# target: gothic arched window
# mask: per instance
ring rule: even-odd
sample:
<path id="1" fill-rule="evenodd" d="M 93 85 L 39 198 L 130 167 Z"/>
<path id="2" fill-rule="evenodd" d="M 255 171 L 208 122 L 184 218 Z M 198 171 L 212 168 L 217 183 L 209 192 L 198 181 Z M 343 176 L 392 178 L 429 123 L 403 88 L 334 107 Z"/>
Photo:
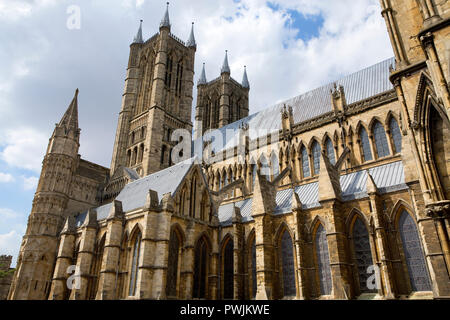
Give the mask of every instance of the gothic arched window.
<path id="1" fill-rule="evenodd" d="M 295 270 L 294 263 L 294 255 L 292 239 L 288 231 L 285 229 L 281 238 L 281 263 L 283 296 L 295 296 L 296 294 Z"/>
<path id="2" fill-rule="evenodd" d="M 404 209 L 399 219 L 399 230 L 402 242 L 405 257 L 411 284 L 412 291 L 431 291 L 431 288 L 428 271 L 426 265 L 421 243 L 415 221 L 413 219 Z"/>
<path id="3" fill-rule="evenodd" d="M 373 134 L 375 142 L 377 157 L 380 158 L 385 157 L 389 155 L 389 149 L 385 130 L 381 123 L 379 121 L 375 121 L 375 123 L 373 127 Z"/>
<path id="4" fill-rule="evenodd" d="M 170 237 L 169 244 L 168 267 L 167 273 L 166 290 L 166 296 L 176 298 L 177 296 L 177 292 L 178 272 L 180 248 L 181 241 L 176 231 L 172 230 Z"/>
<path id="5" fill-rule="evenodd" d="M 373 265 L 372 253 L 371 252 L 369 236 L 366 226 L 360 218 L 357 218 L 354 224 L 352 233 L 354 250 L 356 263 L 358 269 L 359 279 L 360 292 L 373 292 L 373 290 L 369 289 L 367 283 L 368 278 L 370 275 L 368 272 L 368 268 Z"/>
<path id="6" fill-rule="evenodd" d="M 392 138 L 394 146 L 394 153 L 400 153 L 402 149 L 402 136 L 397 122 L 394 117 L 391 117 L 390 121 L 389 122 L 390 131 Z"/>
<path id="7" fill-rule="evenodd" d="M 255 237 L 253 237 L 253 239 L 251 243 L 251 272 L 252 284 L 251 289 L 252 287 L 252 293 L 251 297 L 256 297 L 257 287 L 256 268 L 256 244 Z"/>
<path id="8" fill-rule="evenodd" d="M 328 137 L 327 136 L 325 143 L 327 154 L 328 157 L 331 163 L 334 164 L 336 163 L 335 154 L 333 144 L 330 138 Z"/>
<path id="9" fill-rule="evenodd" d="M 203 236 L 196 244 L 194 256 L 195 257 L 194 266 L 194 277 L 193 294 L 193 298 L 205 298 L 206 296 L 207 281 L 208 271 L 208 246 Z"/>
<path id="10" fill-rule="evenodd" d="M 140 231 L 136 231 L 138 232 L 134 235 L 133 247 L 132 248 L 133 252 L 131 264 L 130 280 L 129 285 L 129 296 L 135 296 L 136 293 L 137 281 L 139 270 L 140 250 L 141 246 L 141 242 L 142 236 Z"/>
<path id="11" fill-rule="evenodd" d="M 95 260 L 92 266 L 92 269 L 91 274 L 95 276 L 90 281 L 90 290 L 89 299 L 93 301 L 96 297 L 99 282 L 100 278 L 100 274 L 103 256 L 106 236 L 103 236 L 100 242 L 97 244 L 96 249 L 95 256 Z"/>
<path id="12" fill-rule="evenodd" d="M 306 149 L 303 145 L 301 149 L 302 164 L 303 178 L 305 178 L 310 177 L 310 171 L 308 154 Z"/>
<path id="13" fill-rule="evenodd" d="M 224 285 L 223 292 L 223 299 L 233 299 L 234 293 L 234 262 L 233 251 L 234 249 L 233 244 L 233 240 L 229 239 L 227 242 L 223 252 L 223 281 Z"/>
<path id="14" fill-rule="evenodd" d="M 320 287 L 320 295 L 330 295 L 332 287 L 331 272 L 329 257 L 328 245 L 327 240 L 326 231 L 321 224 L 320 224 L 316 232 L 315 241 L 317 264 L 318 275 Z"/>
<path id="15" fill-rule="evenodd" d="M 372 154 L 370 147 L 370 144 L 367 132 L 364 127 L 361 127 L 360 132 L 361 149 L 362 149 L 363 160 L 364 162 L 369 161 L 373 159 Z"/>
<path id="16" fill-rule="evenodd" d="M 314 174 L 316 175 L 320 173 L 320 157 L 321 149 L 319 143 L 316 141 L 314 141 L 312 145 L 312 151 L 314 170 Z"/>
<path id="17" fill-rule="evenodd" d="M 196 207 L 197 185 L 195 175 L 193 178 L 192 176 L 191 187 L 190 208 L 190 216 L 194 218 L 196 217 Z"/>

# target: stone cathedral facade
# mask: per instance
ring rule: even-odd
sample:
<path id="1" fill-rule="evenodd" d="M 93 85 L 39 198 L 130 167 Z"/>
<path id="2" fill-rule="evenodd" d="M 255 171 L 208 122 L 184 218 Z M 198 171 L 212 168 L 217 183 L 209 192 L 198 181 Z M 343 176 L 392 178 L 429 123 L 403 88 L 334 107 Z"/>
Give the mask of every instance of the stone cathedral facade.
<path id="1" fill-rule="evenodd" d="M 226 55 L 218 77 L 208 82 L 204 68 L 197 84 L 198 94 L 193 125 L 191 118 L 192 111 L 196 44 L 193 29 L 186 43 L 172 35 L 168 9 L 155 35 L 144 41 L 141 27 L 131 46 L 124 91 L 110 169 L 82 159 L 79 153 L 78 92 L 51 136 L 8 298 L 17 299 L 377 299 L 450 298 L 450 220 L 450 96 L 449 92 L 450 20 L 450 2 L 443 0 L 380 0 L 395 57 L 249 116 L 249 83 L 245 69 L 242 81 L 233 80 Z M 173 133 L 180 129 L 193 133 L 193 149 L 176 150 L 183 138 L 173 140 Z M 231 133 L 221 148 L 203 137 L 206 132 Z M 221 160 L 206 161 L 205 154 Z"/>

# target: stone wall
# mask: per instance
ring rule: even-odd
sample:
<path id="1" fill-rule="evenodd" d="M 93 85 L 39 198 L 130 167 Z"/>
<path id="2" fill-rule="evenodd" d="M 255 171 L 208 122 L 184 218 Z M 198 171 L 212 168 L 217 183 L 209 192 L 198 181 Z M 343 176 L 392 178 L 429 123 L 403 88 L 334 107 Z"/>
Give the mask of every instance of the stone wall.
<path id="1" fill-rule="evenodd" d="M 9 256 L 3 255 L 1 256 L 0 257 L 0 300 L 6 300 L 8 295 L 13 275 L 13 269 L 9 267 L 11 266 L 12 256 Z"/>

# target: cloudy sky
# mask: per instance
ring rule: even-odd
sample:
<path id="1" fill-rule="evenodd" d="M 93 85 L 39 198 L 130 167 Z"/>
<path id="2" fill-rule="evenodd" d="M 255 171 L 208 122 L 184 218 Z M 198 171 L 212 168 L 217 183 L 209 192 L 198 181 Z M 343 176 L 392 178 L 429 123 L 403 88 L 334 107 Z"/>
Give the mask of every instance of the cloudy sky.
<path id="1" fill-rule="evenodd" d="M 0 107 L 0 254 L 13 254 L 15 261 L 27 220 L 40 171 L 43 156 L 55 123 L 60 119 L 71 100 L 76 88 L 80 88 L 79 109 L 81 133 L 80 153 L 83 158 L 109 167 L 123 88 L 130 43 L 137 31 L 140 19 L 144 20 L 144 38 L 149 38 L 158 31 L 159 23 L 164 13 L 166 0 L 0 0 Z M 244 65 L 247 65 L 250 86 L 250 114 L 393 56 L 378 0 L 189 0 L 171 0 L 170 7 L 172 33 L 187 41 L 192 20 L 194 21 L 197 44 L 195 79 L 199 78 L 202 63 L 206 62 L 206 73 L 209 80 L 219 76 L 224 51 L 228 50 L 232 77 L 241 82 Z"/>

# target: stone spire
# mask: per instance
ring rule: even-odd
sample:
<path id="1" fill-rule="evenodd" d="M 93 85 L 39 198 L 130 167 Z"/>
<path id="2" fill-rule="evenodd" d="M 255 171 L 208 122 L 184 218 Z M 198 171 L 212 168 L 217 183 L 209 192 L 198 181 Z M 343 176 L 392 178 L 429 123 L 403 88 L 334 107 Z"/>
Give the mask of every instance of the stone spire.
<path id="1" fill-rule="evenodd" d="M 168 6 L 169 8 L 169 2 L 167 2 L 167 6 L 165 14 L 160 24 L 160 28 L 166 27 L 170 29 L 170 25 L 169 12 Z"/>
<path id="2" fill-rule="evenodd" d="M 246 66 L 244 66 L 244 72 L 243 76 L 242 85 L 244 88 L 250 88 L 249 82 L 248 79 L 246 70 Z"/>
<path id="3" fill-rule="evenodd" d="M 80 90 L 76 89 L 74 98 L 66 111 L 58 125 L 59 126 L 64 126 L 68 129 L 78 130 L 78 104 L 77 99 L 79 91 Z"/>
<path id="4" fill-rule="evenodd" d="M 223 65 L 221 69 L 221 73 L 230 73 L 230 68 L 228 62 L 228 58 L 227 51 L 226 49 L 225 55 L 224 62 L 223 60 Z"/>
<path id="5" fill-rule="evenodd" d="M 140 26 L 136 35 L 133 41 L 133 45 L 135 43 L 143 43 L 142 28 L 142 24 L 143 20 L 140 20 Z"/>
<path id="6" fill-rule="evenodd" d="M 188 40 L 186 44 L 188 48 L 189 47 L 193 47 L 196 48 L 196 43 L 194 35 L 194 22 L 192 22 L 192 25 L 190 35 Z"/>
<path id="7" fill-rule="evenodd" d="M 205 70 L 205 63 L 203 63 L 203 66 L 201 75 L 199 81 L 198 79 L 198 83 L 199 85 L 203 84 L 206 84 L 207 82 Z"/>

